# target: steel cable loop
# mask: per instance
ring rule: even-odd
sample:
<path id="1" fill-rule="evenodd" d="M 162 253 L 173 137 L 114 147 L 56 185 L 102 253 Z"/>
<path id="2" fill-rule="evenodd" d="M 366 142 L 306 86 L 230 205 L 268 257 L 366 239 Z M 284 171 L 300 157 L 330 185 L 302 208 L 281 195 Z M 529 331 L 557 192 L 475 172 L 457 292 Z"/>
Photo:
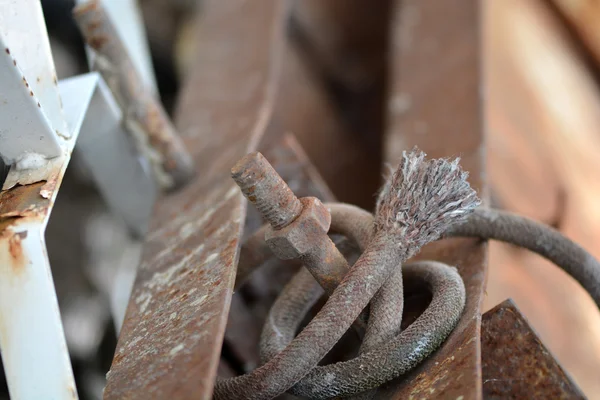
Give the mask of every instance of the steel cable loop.
<path id="1" fill-rule="evenodd" d="M 486 240 L 492 239 L 512 244 L 527 249 L 544 257 L 563 270 L 573 278 L 585 289 L 600 309 L 600 262 L 583 248 L 569 239 L 553 228 L 525 217 L 508 212 L 492 209 L 478 208 L 462 223 L 451 227 L 444 233 L 444 237 L 473 237 Z"/>
<path id="2" fill-rule="evenodd" d="M 348 395 L 381 385 L 388 377 L 392 379 L 418 365 L 417 357 L 425 358 L 428 353 L 419 351 L 428 344 L 433 332 L 431 324 L 448 323 L 447 312 L 434 313 L 427 312 L 437 309 L 432 300 L 431 306 L 417 320 L 391 341 L 370 351 L 362 352 L 360 356 L 350 361 L 312 368 L 305 377 L 290 389 L 290 393 L 315 399 Z M 506 212 L 478 207 L 462 224 L 453 226 L 444 233 L 443 237 L 473 237 L 498 240 L 526 248 L 545 257 L 567 272 L 585 288 L 600 308 L 600 263 L 582 248 L 551 228 L 523 217 Z M 266 362 L 283 350 L 292 339 L 303 317 L 324 292 L 307 270 L 303 268 L 293 277 L 273 306 L 263 329 L 260 346 L 262 360 Z M 363 210 L 346 204 L 328 203 L 328 207 L 332 215 L 331 232 L 343 234 L 357 243 L 360 250 L 364 250 L 372 231 L 373 215 Z M 438 282 L 444 282 L 440 276 L 451 277 L 452 273 L 444 272 L 449 267 L 433 262 L 421 262 L 404 265 L 402 269 L 405 278 L 410 277 L 426 280 L 436 299 L 436 292 L 442 306 L 447 306 L 458 297 L 452 291 L 441 294 L 432 284 L 432 279 L 437 276 Z M 379 320 L 375 315 L 375 299 L 388 287 L 387 283 L 377 293 L 371 301 L 370 325 Z M 405 361 L 400 365 L 389 365 L 395 362 L 380 364 L 381 360 Z M 431 344 L 431 348 L 438 348 L 442 341 L 436 345 Z M 367 335 L 361 346 L 365 347 Z M 442 286 L 448 287 L 447 281 Z"/>
<path id="3" fill-rule="evenodd" d="M 407 372 L 420 363 L 444 341 L 457 324 L 465 304 L 465 291 L 463 282 L 456 270 L 444 264 L 431 261 L 423 261 L 402 266 L 406 278 L 424 281 L 434 297 L 424 313 L 401 334 L 400 329 L 403 301 L 401 268 L 397 268 L 371 301 L 371 309 L 366 334 L 357 357 L 351 360 L 313 368 L 304 378 L 290 389 L 288 393 L 313 399 L 324 399 L 336 396 L 347 396 L 359 393 L 361 398 L 370 398 L 375 393 L 360 393 L 374 388 Z M 302 269 L 292 279 L 279 296 L 270 311 L 261 336 L 261 359 L 265 362 L 281 351 L 291 342 L 305 314 L 324 292 L 307 270 Z M 331 231 L 343 235 L 356 242 L 361 250 L 365 249 L 372 234 L 373 215 L 356 207 L 343 204 L 327 204 L 332 216 Z"/>
<path id="4" fill-rule="evenodd" d="M 316 366 L 341 338 L 398 266 L 418 252 L 422 246 L 437 239 L 452 224 L 463 220 L 480 202 L 465 178 L 469 175 L 461 170 L 457 160 L 425 160 L 425 154 L 416 150 L 405 154 L 398 168 L 391 177 L 379 196 L 372 237 L 359 258 L 335 287 L 324 306 L 298 335 L 281 348 L 276 344 L 270 347 L 268 337 L 261 340 L 265 348 L 276 348 L 277 352 L 263 365 L 246 375 L 217 381 L 214 393 L 216 399 L 269 399 L 287 391 L 315 369 L 318 376 L 312 375 L 308 378 L 324 378 Z M 464 306 L 465 290 L 459 274 L 451 268 L 434 265 L 425 276 L 434 293 L 434 299 L 424 314 L 425 318 L 432 319 L 431 312 L 443 310 L 444 319 L 434 318 L 433 333 L 421 332 L 422 324 L 413 323 L 400 337 L 403 345 L 399 346 L 395 341 L 390 342 L 393 348 L 379 347 L 345 363 L 342 367 L 351 370 L 349 379 L 363 368 L 367 369 L 358 386 L 351 384 L 346 388 L 341 381 L 337 390 L 331 391 L 333 380 L 344 376 L 325 374 L 326 381 L 319 387 L 319 382 L 312 383 L 309 397 L 318 398 L 357 393 L 373 388 L 417 362 L 436 348 L 451 331 L 458 320 Z M 272 337 L 283 337 L 272 313 L 264 328 L 274 327 Z M 292 303 L 298 315 L 303 308 L 302 301 Z M 370 370 L 379 361 L 383 361 L 381 373 Z M 282 304 L 289 314 L 292 308 L 286 308 L 284 294 L 275 303 Z M 391 353 L 395 362 L 382 359 Z M 298 282 L 298 274 L 292 281 L 292 289 Z M 403 358 L 403 363 L 397 364 L 397 357 Z"/>
<path id="5" fill-rule="evenodd" d="M 475 237 L 483 239 L 496 239 L 529 249 L 551 260 L 580 283 L 600 308 L 600 263 L 582 248 L 549 227 L 513 214 L 477 207 L 479 202 L 456 161 L 437 160 L 425 161 L 422 153 L 403 154 L 403 161 L 382 189 L 374 216 L 355 207 L 341 204 L 328 204 L 332 219 L 330 232 L 340 233 L 357 243 L 362 253 L 357 262 L 345 273 L 320 311 L 296 337 L 296 332 L 303 317 L 314 303 L 324 292 L 311 274 L 303 267 L 286 286 L 271 308 L 261 336 L 260 351 L 264 364 L 250 373 L 239 377 L 216 381 L 215 397 L 219 399 L 270 399 L 286 391 L 313 399 L 358 395 L 355 399 L 368 399 L 375 393 L 371 390 L 413 368 L 441 345 L 459 321 L 465 302 L 465 287 L 456 269 L 431 260 L 402 265 L 424 245 L 443 237 Z M 370 312 L 363 341 L 357 358 L 324 366 L 318 364 L 356 320 L 367 304 Z M 428 308 L 405 330 L 400 332 L 402 308 L 402 274 L 426 283 L 433 296 Z M 256 263 L 268 253 L 261 248 L 251 252 Z M 245 265 L 242 276 L 247 276 L 255 266 Z M 252 246 L 262 246 L 258 241 L 252 240 Z"/>

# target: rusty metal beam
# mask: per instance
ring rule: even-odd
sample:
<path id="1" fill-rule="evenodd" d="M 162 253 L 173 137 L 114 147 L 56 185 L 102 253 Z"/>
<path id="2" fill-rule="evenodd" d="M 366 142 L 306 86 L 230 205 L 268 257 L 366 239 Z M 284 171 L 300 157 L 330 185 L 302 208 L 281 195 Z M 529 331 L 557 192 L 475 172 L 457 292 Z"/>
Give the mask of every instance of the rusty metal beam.
<path id="1" fill-rule="evenodd" d="M 440 2 L 433 0 L 397 0 L 393 21 L 391 55 L 391 83 L 388 114 L 388 136 L 386 140 L 387 161 L 396 164 L 402 151 L 417 145 L 431 157 L 461 156 L 463 167 L 470 172 L 470 182 L 483 198 L 488 198 L 484 179 L 483 140 L 481 96 L 480 0 L 452 0 Z M 466 306 L 460 322 L 443 346 L 418 368 L 381 391 L 381 399 L 430 398 L 481 399 L 480 334 L 480 315 L 486 272 L 486 245 L 476 240 L 453 240 L 437 243 L 424 249 L 419 258 L 438 260 L 457 267 L 464 281 L 467 294 Z"/>
<path id="2" fill-rule="evenodd" d="M 542 343 L 525 318 L 511 300 L 506 300 L 484 314 L 482 318 L 482 332 L 481 336 L 482 356 L 483 398 L 488 399 L 506 399 L 535 398 L 560 399 L 585 399 L 584 395 Z"/>
<path id="3" fill-rule="evenodd" d="M 160 196 L 153 215 L 140 266 L 104 394 L 105 399 L 162 398 L 193 399 L 209 399 L 212 394 L 235 276 L 239 242 L 245 217 L 245 201 L 229 175 L 231 166 L 245 154 L 255 148 L 269 121 L 274 99 L 277 72 L 283 39 L 286 3 L 275 0 L 257 2 L 212 0 L 205 2 L 198 23 L 197 40 L 198 60 L 180 100 L 176 123 L 196 165 L 196 178 L 179 193 Z"/>

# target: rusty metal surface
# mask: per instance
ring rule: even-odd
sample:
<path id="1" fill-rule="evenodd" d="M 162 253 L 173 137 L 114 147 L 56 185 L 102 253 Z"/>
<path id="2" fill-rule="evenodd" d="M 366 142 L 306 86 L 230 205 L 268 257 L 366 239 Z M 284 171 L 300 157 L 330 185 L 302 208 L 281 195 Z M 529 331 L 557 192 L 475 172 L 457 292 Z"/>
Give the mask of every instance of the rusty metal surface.
<path id="1" fill-rule="evenodd" d="M 483 394 L 484 399 L 516 399 L 533 398 L 556 399 L 585 399 L 584 395 L 542 343 L 525 318 L 511 300 L 507 300 L 483 314 L 481 330 Z"/>
<path id="2" fill-rule="evenodd" d="M 237 252 L 245 215 L 245 201 L 230 176 L 230 168 L 240 158 L 255 147 L 269 121 L 274 95 L 287 3 L 275 0 L 257 2 L 212 0 L 205 3 L 198 22 L 197 47 L 199 57 L 181 99 L 176 123 L 196 164 L 196 178 L 181 191 L 158 199 L 143 253 L 140 266 L 104 394 L 105 399 L 159 398 L 206 399 L 211 397 L 235 277 Z"/>
<path id="3" fill-rule="evenodd" d="M 391 55 L 392 73 L 388 113 L 388 136 L 386 140 L 386 161 L 396 164 L 402 151 L 417 145 L 431 157 L 460 156 L 463 167 L 470 172 L 469 181 L 483 199 L 487 198 L 484 174 L 483 134 L 481 114 L 480 33 L 480 0 L 459 1 L 406 0 L 397 2 L 393 22 Z M 411 373 L 380 391 L 382 399 L 459 398 L 466 400 L 481 398 L 480 333 L 480 315 L 486 272 L 486 245 L 476 240 L 446 240 L 427 247 L 417 258 L 438 260 L 457 267 L 465 283 L 467 298 L 465 310 L 458 325 L 442 347 Z"/>
<path id="4" fill-rule="evenodd" d="M 325 202 L 335 201 L 335 197 L 296 139 L 293 135 L 287 134 L 279 141 L 264 147 L 264 154 L 271 162 L 276 171 L 283 179 L 293 192 L 299 197 L 314 196 Z M 269 249 L 270 260 L 256 270 L 242 290 L 252 292 L 252 297 L 256 299 L 251 303 L 261 309 L 260 316 L 264 319 L 267 311 L 283 287 L 296 272 L 300 264 L 293 260 L 285 263 L 278 260 L 271 254 Z M 251 207 L 248 211 L 248 217 L 244 236 L 249 237 L 262 225 L 262 219 L 256 210 Z"/>
<path id="5" fill-rule="evenodd" d="M 234 165 L 231 171 L 232 177 L 248 200 L 275 229 L 282 229 L 294 221 L 301 213 L 303 207 L 300 201 L 293 193 L 260 152 L 253 152 L 246 155 Z"/>
<path id="6" fill-rule="evenodd" d="M 260 152 L 253 152 L 241 158 L 232 169 L 232 176 L 244 195 L 269 224 L 264 233 L 264 239 L 271 250 L 279 259 L 288 260 L 301 258 L 304 265 L 330 295 L 348 270 L 348 263 L 327 234 L 331 223 L 331 216 L 322 202 L 317 197 L 307 197 L 299 199 Z"/>
<path id="7" fill-rule="evenodd" d="M 97 53 L 92 67 L 101 73 L 123 111 L 124 124 L 140 151 L 147 159 L 152 167 L 152 171 L 157 182 L 162 189 L 176 189 L 189 181 L 194 173 L 193 162 L 161 104 L 153 93 L 153 88 L 146 83 L 136 67 L 125 45 L 120 38 L 116 27 L 101 3 L 97 0 L 91 0 L 74 7 L 73 16 L 87 44 Z"/>

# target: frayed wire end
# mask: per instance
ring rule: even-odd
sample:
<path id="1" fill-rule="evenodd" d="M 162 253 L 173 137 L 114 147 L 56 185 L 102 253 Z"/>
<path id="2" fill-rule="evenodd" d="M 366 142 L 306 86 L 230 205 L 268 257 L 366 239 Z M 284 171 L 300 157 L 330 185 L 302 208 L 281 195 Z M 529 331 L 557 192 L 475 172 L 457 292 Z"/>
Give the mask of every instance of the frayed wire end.
<path id="1" fill-rule="evenodd" d="M 465 219 L 481 202 L 467 181 L 468 172 L 462 170 L 459 164 L 460 158 L 451 161 L 444 159 L 425 160 L 426 154 L 415 147 L 411 152 L 403 152 L 401 163 L 384 185 L 378 197 L 375 222 L 375 231 L 395 236 L 404 242 L 409 241 L 414 245 L 420 247 L 429 242 L 436 240 L 452 225 Z"/>

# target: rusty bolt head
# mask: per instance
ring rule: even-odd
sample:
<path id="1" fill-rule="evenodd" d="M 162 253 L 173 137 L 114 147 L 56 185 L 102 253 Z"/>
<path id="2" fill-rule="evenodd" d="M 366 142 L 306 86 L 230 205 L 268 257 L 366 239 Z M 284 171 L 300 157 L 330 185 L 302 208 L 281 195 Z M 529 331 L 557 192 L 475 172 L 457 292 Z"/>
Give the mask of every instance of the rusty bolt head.
<path id="1" fill-rule="evenodd" d="M 303 206 L 302 212 L 290 225 L 278 230 L 269 227 L 265 235 L 265 239 L 272 252 L 279 258 L 284 260 L 297 258 L 305 254 L 309 251 L 322 240 L 324 234 L 327 234 L 331 221 L 330 213 L 320 200 L 314 197 L 305 197 L 300 200 Z"/>

